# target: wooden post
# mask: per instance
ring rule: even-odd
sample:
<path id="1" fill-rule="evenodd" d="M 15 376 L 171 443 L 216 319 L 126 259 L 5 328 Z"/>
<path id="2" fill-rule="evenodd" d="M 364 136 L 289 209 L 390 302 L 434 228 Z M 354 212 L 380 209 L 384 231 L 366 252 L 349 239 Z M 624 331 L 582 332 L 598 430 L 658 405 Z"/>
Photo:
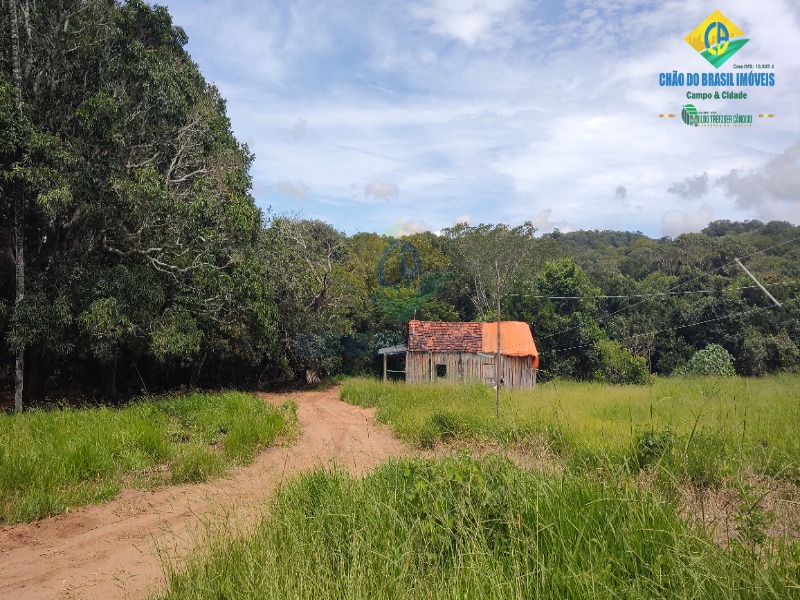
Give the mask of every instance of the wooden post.
<path id="1" fill-rule="evenodd" d="M 434 364 L 433 351 L 430 351 L 430 381 L 433 382 L 434 380 Z"/>
<path id="2" fill-rule="evenodd" d="M 387 358 L 388 354 L 384 353 L 383 358 L 383 381 L 386 382 L 387 380 Z"/>
<path id="3" fill-rule="evenodd" d="M 12 182 L 12 193 L 14 197 L 14 215 L 13 226 L 15 274 L 15 308 L 19 309 L 25 297 L 25 261 L 24 257 L 25 243 L 25 215 L 26 211 L 25 182 L 21 181 L 15 186 Z M 22 76 L 21 71 L 21 46 L 19 38 L 18 17 L 18 2 L 14 0 L 9 3 L 10 17 L 11 39 L 12 85 L 14 92 L 16 115 L 21 124 L 23 115 Z M 23 405 L 25 346 L 23 343 L 16 353 L 15 364 L 15 412 L 22 412 Z"/>

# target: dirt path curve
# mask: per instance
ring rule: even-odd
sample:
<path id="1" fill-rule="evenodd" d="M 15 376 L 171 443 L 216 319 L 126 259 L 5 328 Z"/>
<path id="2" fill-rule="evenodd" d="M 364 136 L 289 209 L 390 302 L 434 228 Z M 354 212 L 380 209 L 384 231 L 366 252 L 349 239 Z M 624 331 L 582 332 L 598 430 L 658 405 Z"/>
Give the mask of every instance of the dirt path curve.
<path id="1" fill-rule="evenodd" d="M 228 477 L 208 483 L 161 488 L 152 491 L 126 490 L 112 502 L 85 508 L 34 523 L 0 529 L 0 599 L 79 599 L 144 598 L 164 582 L 158 552 L 174 557 L 183 555 L 201 539 L 209 523 L 245 527 L 252 524 L 263 509 L 263 502 L 282 480 L 319 465 L 337 465 L 359 474 L 371 469 L 388 459 L 410 451 L 388 431 L 375 423 L 372 411 L 348 405 L 338 399 L 338 388 L 319 392 L 303 392 L 285 395 L 260 394 L 265 400 L 279 405 L 288 396 L 297 402 L 301 436 L 292 446 L 269 448 L 257 456 L 251 465 L 234 470 Z"/>

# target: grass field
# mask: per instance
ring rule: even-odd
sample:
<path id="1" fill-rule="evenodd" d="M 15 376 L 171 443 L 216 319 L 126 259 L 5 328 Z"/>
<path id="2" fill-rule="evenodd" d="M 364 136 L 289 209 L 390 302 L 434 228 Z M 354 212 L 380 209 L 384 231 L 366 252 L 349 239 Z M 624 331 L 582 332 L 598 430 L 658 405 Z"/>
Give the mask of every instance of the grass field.
<path id="1" fill-rule="evenodd" d="M 340 471 L 320 469 L 290 482 L 278 493 L 256 533 L 240 537 L 227 531 L 212 534 L 212 541 L 178 569 L 166 564 L 169 584 L 164 600 L 234 597 L 273 598 L 774 598 L 800 597 L 800 545 L 794 523 L 775 536 L 761 492 L 746 483 L 754 477 L 767 477 L 797 491 L 800 377 L 784 376 L 754 380 L 668 379 L 641 388 L 555 382 L 524 393 L 503 394 L 500 420 L 495 419 L 494 393 L 482 386 L 386 384 L 367 379 L 347 380 L 342 387 L 341 398 L 357 405 L 377 407 L 377 419 L 393 428 L 402 438 L 424 449 L 454 440 L 457 446 L 485 446 L 488 439 L 499 453 L 476 458 L 472 450 L 445 453 L 442 458 L 393 461 L 360 480 Z M 739 477 L 741 485 L 732 515 L 734 533 L 720 540 L 718 531 L 648 477 L 640 477 L 641 472 L 666 474 L 670 482 L 689 483 L 692 489 L 712 490 Z M 531 444 L 550 453 L 559 466 L 554 469 L 524 468 L 501 454 Z"/>
<path id="2" fill-rule="evenodd" d="M 496 420 L 494 392 L 482 385 L 409 385 L 365 379 L 348 380 L 341 390 L 342 399 L 356 405 L 377 407 L 376 419 L 391 426 L 402 438 L 423 448 L 451 438 L 490 439 L 505 443 L 542 441 L 557 455 L 580 469 L 618 467 L 633 471 L 653 464 L 664 468 L 670 476 L 702 485 L 713 484 L 727 477 L 754 474 L 800 482 L 800 376 L 786 375 L 755 379 L 659 379 L 649 386 L 619 386 L 555 381 L 532 390 L 501 393 L 501 418 Z"/>
<path id="3" fill-rule="evenodd" d="M 254 397 L 240 393 L 194 394 L 141 400 L 119 409 L 106 408 L 49 410 L 35 410 L 18 415 L 0 414 L 0 525 L 28 521 L 62 512 L 70 508 L 105 501 L 114 497 L 123 486 L 149 486 L 161 483 L 199 481 L 221 474 L 229 464 L 249 462 L 257 448 L 273 443 L 277 436 L 291 434 L 296 422 L 293 404 L 277 409 Z"/>
<path id="4" fill-rule="evenodd" d="M 495 456 L 478 459 L 465 455 L 435 460 L 409 460 L 390 463 L 361 480 L 339 472 L 319 470 L 292 482 L 275 497 L 271 512 L 254 534 L 240 539 L 220 535 L 180 573 L 168 572 L 169 588 L 163 599 L 257 598 L 783 598 L 798 594 L 800 547 L 788 545 L 766 556 L 738 543 L 723 549 L 678 516 L 670 503 L 621 483 L 596 481 L 565 472 L 554 475 L 519 468 L 507 459 Z"/>

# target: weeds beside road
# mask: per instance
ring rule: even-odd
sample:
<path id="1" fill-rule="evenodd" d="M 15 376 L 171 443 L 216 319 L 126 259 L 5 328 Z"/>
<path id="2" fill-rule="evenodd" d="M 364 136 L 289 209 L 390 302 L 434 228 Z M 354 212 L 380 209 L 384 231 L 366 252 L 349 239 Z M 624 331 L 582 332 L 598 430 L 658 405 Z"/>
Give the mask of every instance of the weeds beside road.
<path id="1" fill-rule="evenodd" d="M 278 436 L 292 434 L 296 417 L 293 404 L 288 403 L 279 409 L 269 406 L 262 400 L 243 393 L 226 392 L 218 394 L 193 394 L 140 400 L 122 408 L 33 410 L 19 415 L 0 414 L 0 524 L 11 524 L 48 516 L 74 508 L 112 499 L 123 486 L 148 487 L 165 483 L 197 482 L 219 475 L 230 465 L 247 463 L 258 448 L 272 444 Z"/>

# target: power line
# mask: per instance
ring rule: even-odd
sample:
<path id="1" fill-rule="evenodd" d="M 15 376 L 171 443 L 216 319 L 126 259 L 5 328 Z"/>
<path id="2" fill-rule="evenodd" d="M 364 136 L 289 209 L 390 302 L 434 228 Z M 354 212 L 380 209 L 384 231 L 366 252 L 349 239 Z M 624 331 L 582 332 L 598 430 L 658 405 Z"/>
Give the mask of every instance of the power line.
<path id="1" fill-rule="evenodd" d="M 723 316 L 696 322 L 643 333 L 610 340 L 611 341 L 625 341 L 631 339 L 652 335 L 658 335 L 670 331 L 674 331 L 718 321 L 728 319 L 777 308 L 774 304 L 766 307 L 760 307 Z M 589 344 L 579 345 L 566 348 L 555 349 L 551 352 L 559 353 L 591 346 L 595 343 Z"/>
<path id="2" fill-rule="evenodd" d="M 740 287 L 731 287 L 718 290 L 692 290 L 680 292 L 662 292 L 646 294 L 610 295 L 578 296 L 558 296 L 515 294 L 507 294 L 506 297 L 522 297 L 534 299 L 567 300 L 578 300 L 583 301 L 603 299 L 651 298 L 676 296 L 696 294 L 710 294 L 759 288 L 756 286 L 742 286 Z M 798 283 L 794 281 L 788 282 L 778 282 L 764 285 L 768 287 L 782 285 L 790 285 Z"/>
<path id="3" fill-rule="evenodd" d="M 720 290 L 704 290 L 677 292 L 673 291 L 733 264 L 739 261 L 799 240 L 799 236 L 754 252 L 724 264 L 714 269 L 673 287 L 665 292 L 643 295 L 613 296 L 573 297 L 541 296 L 528 296 L 521 294 L 508 294 L 512 296 L 518 296 L 536 298 L 580 300 L 608 298 L 612 299 L 629 298 L 644 298 L 640 301 L 606 315 L 606 319 L 612 317 L 624 311 L 644 303 L 647 298 L 660 296 L 724 292 L 756 288 L 758 286 L 745 286 Z M 767 307 L 760 307 L 746 311 L 693 323 L 634 335 L 610 341 L 623 341 L 649 335 L 657 335 L 669 331 L 673 331 L 748 314 L 776 308 L 775 304 Z M 580 325 L 579 325 L 538 338 L 539 341 L 577 329 Z M 592 346 L 594 343 L 552 350 L 557 353 Z M 795 284 L 793 281 L 771 283 L 770 286 Z M 502 349 L 508 350 L 523 344 L 516 344 Z"/>
<path id="4" fill-rule="evenodd" d="M 797 303 L 800 299 L 794 299 L 779 306 L 773 305 L 746 310 L 731 314 L 682 325 L 646 332 L 608 340 L 622 342 L 628 340 L 651 335 L 657 335 L 671 331 L 676 331 L 687 328 L 714 322 L 738 317 L 759 312 L 770 310 L 780 307 L 785 307 L 792 303 Z M 551 350 L 551 352 L 560 353 L 593 346 L 595 342 L 585 344 Z M 524 344 L 523 343 L 505 347 L 502 350 L 508 350 Z M 539 338 L 540 340 L 546 338 Z"/>
<path id="5" fill-rule="evenodd" d="M 736 263 L 737 258 L 689 280 L 672 287 L 666 292 L 671 292 L 677 289 L 685 286 Z M 800 236 L 791 239 L 757 251 L 740 258 L 740 260 L 749 258 L 758 254 L 763 253 L 793 242 L 800 240 Z M 606 315 L 606 318 L 610 318 L 622 312 L 643 304 L 646 299 L 644 299 Z M 542 340 L 577 329 L 580 325 L 575 326 L 540 338 Z"/>
<path id="6" fill-rule="evenodd" d="M 742 260 L 749 258 L 753 256 L 779 247 L 796 241 L 800 240 L 800 236 L 788 240 L 780 243 L 767 248 L 756 251 L 748 255 L 738 258 Z M 731 264 L 730 262 L 726 264 Z"/>
<path id="7" fill-rule="evenodd" d="M 642 333 L 608 340 L 622 342 L 628 340 L 651 335 L 657 335 L 671 331 L 675 331 L 687 328 L 746 315 L 778 308 L 775 304 L 764 307 L 759 307 L 740 312 L 695 322 Z M 551 350 L 551 352 L 560 353 L 593 346 L 595 342 L 585 344 Z M 502 350 L 509 350 L 527 343 L 526 342 L 503 347 Z M 782 307 L 786 307 L 789 304 L 799 302 L 800 298 L 783 303 Z M 546 338 L 539 338 L 540 340 Z"/>

